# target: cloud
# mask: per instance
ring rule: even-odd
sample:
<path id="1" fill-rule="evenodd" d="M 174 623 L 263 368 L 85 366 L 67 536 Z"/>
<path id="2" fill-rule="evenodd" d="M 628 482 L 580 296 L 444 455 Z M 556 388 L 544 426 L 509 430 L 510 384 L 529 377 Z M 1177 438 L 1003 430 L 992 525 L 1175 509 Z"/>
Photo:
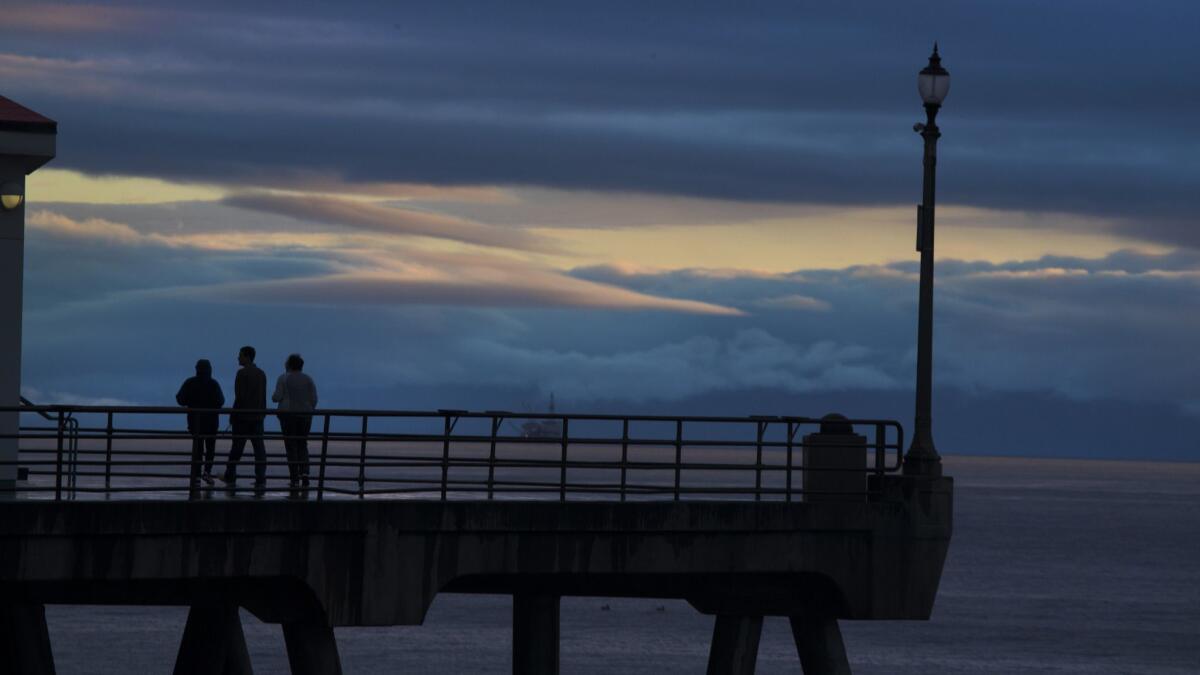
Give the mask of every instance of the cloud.
<path id="1" fill-rule="evenodd" d="M 114 222 L 100 218 L 91 218 L 84 220 L 76 220 L 61 214 L 46 210 L 34 210 L 29 213 L 27 224 L 30 228 L 55 236 L 76 239 L 89 239 L 124 245 L 164 244 L 164 238 L 145 235 L 135 230 L 127 224 Z"/>
<path id="2" fill-rule="evenodd" d="M 298 219 L 359 229 L 375 233 L 430 237 L 484 246 L 551 253 L 556 248 L 545 239 L 516 228 L 495 227 L 435 213 L 380 205 L 373 203 L 351 201 L 324 196 L 284 196 L 261 194 L 246 194 L 227 197 L 223 202 L 232 206 L 282 215 Z"/>
<path id="3" fill-rule="evenodd" d="M 127 247 L 158 247 L 172 249 L 193 249 L 202 251 L 245 252 L 269 249 L 281 250 L 310 248 L 329 251 L 345 244 L 345 237 L 315 233 L 258 231 L 204 231 L 168 232 L 154 231 L 144 232 L 128 224 L 97 217 L 78 219 L 51 210 L 39 209 L 30 212 L 27 223 L 31 231 L 67 241 L 88 242 Z"/>
<path id="4" fill-rule="evenodd" d="M 1097 259 L 1050 256 L 1035 260 L 1000 263 L 939 260 L 935 299 L 936 381 L 970 391 L 1014 392 L 1039 390 L 1081 401 L 1108 398 L 1161 402 L 1165 407 L 1196 398 L 1191 392 L 1200 372 L 1192 357 L 1194 336 L 1200 329 L 1200 254 L 1187 251 L 1159 254 L 1120 251 Z M 680 294 L 730 306 L 757 308 L 765 301 L 797 294 L 830 302 L 831 309 L 810 320 L 797 321 L 786 312 L 753 312 L 752 323 L 795 344 L 823 340 L 859 344 L 872 349 L 872 365 L 900 380 L 910 378 L 915 359 L 916 263 L 897 263 L 889 265 L 852 267 L 836 270 L 800 270 L 797 274 L 764 276 L 756 273 L 719 279 L 685 270 L 596 275 L 597 269 L 583 271 L 589 276 L 648 293 Z"/>
<path id="5" fill-rule="evenodd" d="M 675 225 L 689 227 L 784 219 L 812 218 L 819 219 L 824 216 L 837 215 L 839 210 L 828 205 L 769 202 L 753 202 L 673 195 L 651 194 L 639 191 L 619 192 L 597 192 L 584 189 L 562 190 L 531 187 L 507 189 L 508 199 L 499 203 L 464 203 L 451 206 L 455 214 L 493 223 L 552 228 L 602 228 L 609 229 Z"/>
<path id="6" fill-rule="evenodd" d="M 559 395 L 577 402 L 610 399 L 638 402 L 650 400 L 676 400 L 715 391 L 732 391 L 750 388 L 771 388 L 793 392 L 852 389 L 891 389 L 900 385 L 894 378 L 870 364 L 870 349 L 824 341 L 805 346 L 788 343 L 759 329 L 744 329 L 724 341 L 708 337 L 694 337 L 640 351 L 615 351 L 596 355 L 572 351 L 536 350 L 477 339 L 467 342 L 468 356 L 483 369 L 485 364 L 500 364 L 499 373 L 523 372 L 543 393 Z M 479 376 L 485 381 L 492 379 L 482 369 Z"/>
<path id="7" fill-rule="evenodd" d="M 294 192 L 312 193 L 318 195 L 352 195 L 387 199 L 397 201 L 441 205 L 465 205 L 480 208 L 486 213 L 492 213 L 516 201 L 511 191 L 493 186 L 461 185 L 438 185 L 394 182 L 350 181 L 341 176 L 294 170 L 273 175 L 260 175 L 254 180 L 258 185 Z M 489 220 L 494 224 L 524 224 L 523 222 L 507 223 L 497 223 Z M 481 218 L 467 218 L 471 220 L 484 220 Z"/>
<path id="8" fill-rule="evenodd" d="M 63 391 L 44 391 L 33 387 L 21 386 L 21 396 L 37 405 L 68 405 L 91 406 L 132 406 L 145 405 L 131 400 L 107 396 L 93 396 Z"/>
<path id="9" fill-rule="evenodd" d="M 138 226 L 99 217 L 79 218 L 44 209 L 30 212 L 30 260 L 40 264 L 43 255 L 50 260 L 73 259 L 73 268 L 61 270 L 44 281 L 60 302 L 64 297 L 108 303 L 164 294 L 179 297 L 324 306 L 430 306 L 652 310 L 731 316 L 742 314 L 738 309 L 670 294 L 653 294 L 571 276 L 516 254 L 429 249 L 392 241 L 369 228 L 342 234 L 265 229 L 247 231 L 213 229 L 211 208 L 224 209 L 222 205 L 193 208 L 150 205 L 146 206 L 114 206 L 98 210 L 133 217 Z M 400 209 L 344 203 L 347 212 L 371 215 L 401 213 Z M 177 226 L 164 226 L 162 218 L 183 216 Z M 290 198 L 281 203 L 293 205 L 304 201 Z M 88 211 L 87 207 L 71 206 L 71 211 Z"/>
<path id="10" fill-rule="evenodd" d="M 653 310 L 732 316 L 742 314 L 738 309 L 692 300 L 658 297 L 538 270 L 519 271 L 513 275 L 504 270 L 474 268 L 452 276 L 420 268 L 409 273 L 363 272 L 309 278 L 240 283 L 182 292 L 193 297 L 221 297 L 251 303 L 333 306 L 373 306 L 428 305 L 479 307 Z"/>
<path id="11" fill-rule="evenodd" d="M 772 309 L 784 309 L 804 311 L 829 311 L 832 307 L 829 302 L 808 296 L 797 294 L 786 295 L 760 299 L 755 304 L 760 307 Z"/>

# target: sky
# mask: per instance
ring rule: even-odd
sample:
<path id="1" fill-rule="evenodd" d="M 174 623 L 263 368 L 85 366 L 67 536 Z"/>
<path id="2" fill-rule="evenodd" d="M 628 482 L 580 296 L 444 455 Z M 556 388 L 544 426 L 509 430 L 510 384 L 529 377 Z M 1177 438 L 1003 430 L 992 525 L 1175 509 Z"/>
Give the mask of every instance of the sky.
<path id="1" fill-rule="evenodd" d="M 209 358 L 230 390 L 239 346 L 252 343 L 270 377 L 290 351 L 302 353 L 328 407 L 542 410 L 552 393 L 567 412 L 823 415 L 898 419 L 911 430 L 915 368 L 917 273 L 915 210 L 921 191 L 921 140 L 911 127 L 923 117 L 915 79 L 936 39 L 953 82 L 939 121 L 934 434 L 942 453 L 1198 460 L 1200 296 L 1200 224 L 1194 216 L 1200 178 L 1200 58 L 1193 45 L 1200 7 L 1193 2 L 732 2 L 135 2 L 80 4 L 8 0 L 0 27 L 0 93 L 59 121 L 58 157 L 28 179 L 23 390 L 35 402 L 167 404 L 197 358 Z"/>

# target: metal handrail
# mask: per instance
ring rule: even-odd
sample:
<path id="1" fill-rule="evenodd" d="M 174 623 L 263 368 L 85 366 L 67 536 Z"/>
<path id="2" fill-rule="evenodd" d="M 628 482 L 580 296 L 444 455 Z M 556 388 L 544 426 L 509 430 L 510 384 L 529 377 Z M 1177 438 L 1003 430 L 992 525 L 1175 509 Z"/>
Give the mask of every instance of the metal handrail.
<path id="1" fill-rule="evenodd" d="M 66 465 L 67 488 L 73 495 L 77 485 L 77 464 L 79 448 L 79 435 L 80 429 L 78 420 L 69 412 L 63 417 L 57 417 L 48 413 L 45 406 L 39 406 L 23 396 L 19 396 L 19 402 L 22 410 L 32 412 L 47 420 L 55 422 L 65 434 L 65 447 L 68 454 Z M 65 422 L 65 429 L 61 429 Z"/>
<path id="2" fill-rule="evenodd" d="M 263 441 L 312 442 L 309 460 L 267 460 L 268 486 L 284 478 L 277 469 L 288 468 L 288 479 L 303 473 L 311 482 L 288 492 L 288 496 L 417 497 L 440 500 L 557 497 L 558 502 L 576 498 L 659 499 L 730 498 L 791 501 L 838 497 L 860 501 L 872 490 L 866 476 L 900 471 L 903 460 L 903 429 L 896 421 L 876 419 L 837 420 L 867 433 L 867 437 L 822 436 L 818 446 L 861 453 L 860 467 L 842 468 L 795 461 L 795 452 L 805 456 L 807 437 L 796 439 L 801 430 L 819 431 L 822 419 L 799 416 L 700 416 L 519 413 L 506 411 L 321 409 L 311 412 L 313 431 L 307 437 L 264 432 Z M 202 465 L 187 446 L 193 437 L 175 421 L 189 413 L 275 416 L 280 410 L 215 409 L 201 410 L 173 407 L 34 405 L 23 399 L 21 407 L 0 410 L 34 414 L 54 425 L 25 425 L 15 434 L 30 481 L 16 490 L 33 496 L 53 492 L 56 500 L 86 495 L 158 495 L 163 498 L 182 492 L 192 499 L 211 496 L 209 487 L 193 485 Z M 499 433 L 505 423 L 514 420 L 558 420 L 557 435 L 533 437 Z M 822 489 L 817 477 L 839 474 L 861 478 L 831 483 L 836 489 Z M 210 436 L 228 441 L 235 435 L 226 429 Z M 227 490 L 234 495 L 255 490 L 247 486 Z M 224 467 L 228 452 L 218 452 L 216 458 Z M 170 419 L 174 428 L 163 428 L 156 421 Z M 254 462 L 247 456 L 242 471 L 249 472 Z M 393 427 L 415 424 L 423 428 L 398 430 Z M 478 431 L 467 428 L 486 421 Z"/>

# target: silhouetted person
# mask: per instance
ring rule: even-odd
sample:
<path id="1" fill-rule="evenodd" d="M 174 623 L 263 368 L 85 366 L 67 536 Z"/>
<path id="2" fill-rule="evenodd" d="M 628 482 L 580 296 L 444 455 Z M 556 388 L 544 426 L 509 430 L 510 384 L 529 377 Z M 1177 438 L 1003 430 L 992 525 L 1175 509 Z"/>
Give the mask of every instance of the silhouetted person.
<path id="1" fill-rule="evenodd" d="M 219 414 L 215 412 L 201 412 L 197 410 L 215 410 L 223 407 L 225 399 L 219 383 L 212 377 L 212 368 L 208 359 L 199 359 L 195 366 L 196 375 L 185 380 L 176 396 L 176 400 L 179 405 L 196 411 L 187 413 L 188 429 L 193 438 L 191 459 L 190 482 L 191 487 L 198 487 L 201 478 L 209 485 L 214 484 L 211 473 L 215 454 L 216 435 L 219 429 Z M 203 474 L 199 473 L 203 456 Z"/>
<path id="2" fill-rule="evenodd" d="M 237 482 L 237 466 L 241 459 L 247 440 L 251 443 L 254 454 L 255 488 L 260 491 L 266 484 L 266 454 L 263 438 L 264 429 L 263 424 L 265 413 L 259 412 L 231 413 L 232 442 L 225 472 L 222 479 L 231 489 Z M 256 350 L 251 346 L 244 346 L 239 350 L 238 361 L 240 368 L 235 378 L 235 397 L 232 407 L 236 409 L 261 411 L 266 409 L 266 395 L 267 379 L 265 373 L 255 365 Z"/>
<path id="3" fill-rule="evenodd" d="M 301 371 L 305 362 L 299 354 L 290 354 L 285 363 L 285 373 L 278 378 L 272 400 L 278 403 L 280 425 L 287 454 L 291 486 L 296 487 L 301 484 L 307 487 L 309 483 L 309 459 L 307 440 L 311 428 L 312 412 L 317 406 L 317 392 L 313 379 Z"/>

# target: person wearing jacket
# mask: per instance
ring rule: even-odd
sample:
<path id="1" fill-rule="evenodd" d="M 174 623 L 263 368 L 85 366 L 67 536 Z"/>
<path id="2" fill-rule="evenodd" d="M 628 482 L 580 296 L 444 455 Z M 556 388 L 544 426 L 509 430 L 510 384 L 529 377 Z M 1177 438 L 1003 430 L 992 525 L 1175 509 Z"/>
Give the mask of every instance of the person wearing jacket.
<path id="1" fill-rule="evenodd" d="M 266 454 L 263 438 L 263 429 L 264 412 L 250 413 L 237 412 L 230 415 L 233 436 L 225 471 L 221 481 L 231 488 L 235 486 L 237 477 L 237 466 L 243 454 L 247 440 L 251 443 L 254 454 L 255 489 L 261 491 L 266 486 Z M 238 355 L 239 370 L 235 378 L 235 397 L 232 408 L 260 411 L 266 409 L 266 391 L 267 381 L 265 373 L 255 365 L 256 350 L 251 346 L 242 346 Z"/>
<path id="2" fill-rule="evenodd" d="M 215 453 L 216 435 L 219 429 L 219 413 L 214 411 L 223 407 L 225 399 L 219 383 L 212 377 L 211 363 L 206 359 L 199 359 L 195 365 L 195 376 L 189 378 L 183 383 L 176 396 L 177 405 L 188 408 L 187 421 L 188 429 L 192 436 L 192 445 L 190 479 L 190 485 L 195 489 L 202 478 L 207 485 L 213 485 L 212 469 Z M 203 472 L 201 473 L 202 460 L 203 458 Z"/>
<path id="3" fill-rule="evenodd" d="M 291 487 L 309 486 L 309 458 L 307 439 L 311 429 L 312 412 L 316 407 L 318 401 L 316 388 L 312 378 L 302 372 L 304 361 L 300 354 L 290 354 L 285 363 L 285 373 L 278 378 L 272 400 L 278 404 L 278 415 L 287 455 Z"/>

